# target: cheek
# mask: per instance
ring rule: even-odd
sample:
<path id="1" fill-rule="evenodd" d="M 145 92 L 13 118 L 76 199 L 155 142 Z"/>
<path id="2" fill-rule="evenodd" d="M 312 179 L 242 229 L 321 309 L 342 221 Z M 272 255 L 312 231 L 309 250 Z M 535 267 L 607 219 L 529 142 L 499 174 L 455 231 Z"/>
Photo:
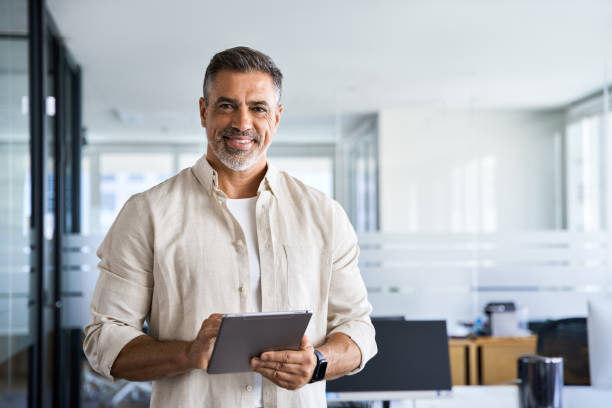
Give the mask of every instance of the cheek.
<path id="1" fill-rule="evenodd" d="M 264 132 L 262 137 L 263 143 L 261 144 L 261 148 L 264 149 L 268 147 L 271 143 L 272 139 L 272 135 L 270 131 Z"/>
<path id="2" fill-rule="evenodd" d="M 207 119 L 207 128 L 211 130 L 211 135 L 215 135 L 227 127 L 231 126 L 231 119 L 224 115 L 210 115 Z"/>
<path id="3" fill-rule="evenodd" d="M 264 144 L 269 144 L 273 137 L 274 133 L 274 122 L 270 118 L 266 118 L 261 122 L 260 123 L 256 130 L 257 130 L 264 140 Z"/>

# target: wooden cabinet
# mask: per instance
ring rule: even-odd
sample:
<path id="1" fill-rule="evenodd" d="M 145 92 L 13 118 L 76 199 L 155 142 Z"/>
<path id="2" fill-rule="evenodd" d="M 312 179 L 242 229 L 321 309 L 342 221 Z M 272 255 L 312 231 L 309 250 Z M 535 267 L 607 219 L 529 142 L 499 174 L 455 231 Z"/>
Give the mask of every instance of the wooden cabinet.
<path id="1" fill-rule="evenodd" d="M 517 379 L 517 360 L 520 355 L 527 354 L 532 354 L 536 353 L 537 336 L 529 336 L 525 337 L 485 337 L 473 339 L 449 339 L 449 345 L 452 385 L 496 385 L 508 383 Z"/>
<path id="2" fill-rule="evenodd" d="M 507 383 L 518 379 L 517 366 L 517 361 L 519 356 L 526 354 L 535 354 L 537 343 L 537 336 L 530 336 L 526 337 L 507 338 L 501 337 L 486 337 L 474 340 L 477 354 L 478 374 L 479 385 L 498 385 Z"/>
<path id="3" fill-rule="evenodd" d="M 462 339 L 449 339 L 449 350 L 451 373 L 452 386 L 461 385 L 470 385 L 470 358 L 474 353 L 472 352 L 473 344 L 472 340 Z"/>

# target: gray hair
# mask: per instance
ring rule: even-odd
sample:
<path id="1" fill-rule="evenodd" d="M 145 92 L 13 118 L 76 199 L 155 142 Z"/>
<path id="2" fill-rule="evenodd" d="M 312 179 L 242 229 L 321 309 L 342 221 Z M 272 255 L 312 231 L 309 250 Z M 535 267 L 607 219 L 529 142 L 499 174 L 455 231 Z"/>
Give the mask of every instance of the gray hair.
<path id="1" fill-rule="evenodd" d="M 280 70 L 269 56 L 251 48 L 243 46 L 239 46 L 222 51 L 214 55 L 209 64 L 206 70 L 203 83 L 203 97 L 206 104 L 208 104 L 212 82 L 217 73 L 223 70 L 245 73 L 247 72 L 258 71 L 266 73 L 271 76 L 277 95 L 277 103 L 280 103 L 282 88 L 282 74 Z"/>

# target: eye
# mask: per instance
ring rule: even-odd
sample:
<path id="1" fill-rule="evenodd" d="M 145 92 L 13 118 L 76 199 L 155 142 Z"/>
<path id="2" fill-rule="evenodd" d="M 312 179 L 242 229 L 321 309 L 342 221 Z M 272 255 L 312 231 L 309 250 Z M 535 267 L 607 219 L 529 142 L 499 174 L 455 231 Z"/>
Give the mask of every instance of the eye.
<path id="1" fill-rule="evenodd" d="M 219 105 L 219 109 L 227 110 L 232 109 L 232 105 L 228 103 L 223 103 Z"/>
<path id="2" fill-rule="evenodd" d="M 264 113 L 268 111 L 263 107 L 254 107 L 253 110 L 259 113 Z"/>

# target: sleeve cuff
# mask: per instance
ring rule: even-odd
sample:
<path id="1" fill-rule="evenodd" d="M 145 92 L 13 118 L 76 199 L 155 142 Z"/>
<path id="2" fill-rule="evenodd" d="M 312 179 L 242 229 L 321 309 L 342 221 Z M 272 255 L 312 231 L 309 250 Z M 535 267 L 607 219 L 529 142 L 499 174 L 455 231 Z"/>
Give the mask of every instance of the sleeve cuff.
<path id="1" fill-rule="evenodd" d="M 377 348 L 375 340 L 375 331 L 372 325 L 359 321 L 350 321 L 338 326 L 329 332 L 328 336 L 335 333 L 342 333 L 350 337 L 353 342 L 357 345 L 361 352 L 361 361 L 359 367 L 358 367 L 347 375 L 355 374 L 361 371 L 369 360 L 377 353 Z"/>
<path id="2" fill-rule="evenodd" d="M 123 348 L 132 340 L 144 334 L 143 332 L 131 326 L 117 326 L 105 328 L 106 330 L 106 339 L 100 339 L 106 346 L 104 351 L 101 355 L 98 367 L 94 367 L 99 374 L 114 382 L 115 378 L 111 374 L 111 369 L 117 357 Z"/>

